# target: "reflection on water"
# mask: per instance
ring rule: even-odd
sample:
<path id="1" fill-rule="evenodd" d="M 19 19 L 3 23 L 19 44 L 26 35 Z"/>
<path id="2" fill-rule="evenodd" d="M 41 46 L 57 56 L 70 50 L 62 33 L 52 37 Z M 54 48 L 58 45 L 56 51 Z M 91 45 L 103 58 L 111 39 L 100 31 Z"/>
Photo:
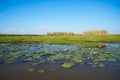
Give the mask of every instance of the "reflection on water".
<path id="1" fill-rule="evenodd" d="M 120 75 L 119 77 L 120 71 L 120 44 L 113 44 L 107 43 L 106 46 L 108 46 L 104 49 L 92 48 L 88 48 L 78 47 L 70 45 L 51 45 L 40 43 L 26 43 L 18 44 L 2 43 L 4 44 L 0 44 L 0 80 L 120 80 Z M 67 62 L 73 62 L 76 64 L 67 70 L 60 65 Z M 45 69 L 45 73 L 41 74 L 37 71 L 41 69 Z M 32 72 L 26 71 L 29 69 L 27 68 L 32 68 L 35 70 Z"/>

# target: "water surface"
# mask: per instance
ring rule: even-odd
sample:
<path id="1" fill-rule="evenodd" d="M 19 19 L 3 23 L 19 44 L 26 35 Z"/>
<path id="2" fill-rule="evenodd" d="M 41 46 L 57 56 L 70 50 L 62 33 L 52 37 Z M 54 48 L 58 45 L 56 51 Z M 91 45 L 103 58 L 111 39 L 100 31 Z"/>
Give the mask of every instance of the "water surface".
<path id="1" fill-rule="evenodd" d="M 1 44 L 0 45 L 0 80 L 120 80 L 120 44 L 118 44 L 112 43 L 114 44 L 107 43 L 106 46 L 108 46 L 104 49 L 92 48 L 88 48 L 78 47 L 70 45 L 51 45 L 40 43 L 29 43 L 15 44 L 7 43 L 3 43 Z M 76 64 L 75 65 L 68 69 L 63 68 L 61 65 L 62 63 L 66 63 L 64 62 L 73 62 Z M 38 73 L 39 68 L 40 69 L 44 69 L 45 71 L 46 72 L 42 74 Z M 34 71 L 32 72 L 27 71 L 28 69 L 29 68 L 34 68 Z M 25 60 L 29 58 L 32 57 L 32 60 L 26 62 Z M 31 65 L 34 63 L 38 63 L 40 64 L 36 65 Z M 39 63 L 40 61 L 43 61 L 43 63 Z M 87 58 L 91 57 L 90 58 L 90 59 Z M 11 61 L 11 63 L 8 62 Z M 97 65 L 96 63 L 97 61 Z M 102 67 L 101 65 L 102 63 Z"/>

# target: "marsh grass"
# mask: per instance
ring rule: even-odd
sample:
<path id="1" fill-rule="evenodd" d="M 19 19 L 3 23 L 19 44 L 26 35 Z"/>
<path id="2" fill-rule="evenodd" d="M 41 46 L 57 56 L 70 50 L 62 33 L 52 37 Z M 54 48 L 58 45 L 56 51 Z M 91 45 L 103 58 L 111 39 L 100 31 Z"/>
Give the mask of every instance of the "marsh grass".
<path id="1" fill-rule="evenodd" d="M 11 35 L 1 35 L 0 38 L 0 43 L 10 43 L 8 42 L 12 43 L 16 43 L 31 42 L 40 42 L 50 44 L 54 44 L 69 45 L 83 45 L 85 47 L 96 47 L 100 44 L 98 43 L 120 43 L 120 35 L 115 35 L 99 36 L 83 36 L 85 35 L 79 36 L 74 36 L 76 35 L 68 36 L 52 36 L 42 35 L 44 36 L 38 35 L 28 35 L 30 36 L 24 35 L 13 35 L 15 36 Z"/>

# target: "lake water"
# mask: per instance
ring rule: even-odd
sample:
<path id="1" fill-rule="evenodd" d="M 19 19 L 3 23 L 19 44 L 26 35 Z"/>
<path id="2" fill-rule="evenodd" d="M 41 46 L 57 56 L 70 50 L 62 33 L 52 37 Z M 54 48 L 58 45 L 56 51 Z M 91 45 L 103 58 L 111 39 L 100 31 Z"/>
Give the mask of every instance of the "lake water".
<path id="1" fill-rule="evenodd" d="M 102 49 L 94 48 L 88 48 L 78 47 L 70 45 L 51 45 L 40 43 L 25 43 L 17 44 L 4 43 L 0 44 L 0 80 L 120 80 L 120 44 L 116 44 L 114 43 L 112 44 L 108 43 L 106 44 L 106 48 Z M 67 69 L 62 67 L 61 64 L 67 62 L 73 62 L 76 64 L 70 68 Z M 44 69 L 45 71 L 46 72 L 42 74 L 38 73 L 39 68 L 40 69 Z M 35 70 L 32 72 L 28 71 L 29 68 L 33 68 Z M 37 65 L 31 65 L 34 63 L 40 63 Z M 79 59 L 77 58 L 80 57 Z"/>

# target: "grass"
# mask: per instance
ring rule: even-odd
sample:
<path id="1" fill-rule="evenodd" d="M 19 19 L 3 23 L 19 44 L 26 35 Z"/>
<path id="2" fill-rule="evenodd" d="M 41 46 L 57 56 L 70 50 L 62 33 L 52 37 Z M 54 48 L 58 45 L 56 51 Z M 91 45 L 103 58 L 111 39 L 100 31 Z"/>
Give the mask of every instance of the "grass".
<path id="1" fill-rule="evenodd" d="M 38 35 L 0 35 L 0 43 L 10 43 L 8 42 L 13 43 L 28 42 L 41 42 L 49 44 L 58 44 L 67 45 L 65 44 L 70 45 L 82 45 L 86 47 L 95 47 L 99 45 L 97 44 L 103 42 L 108 43 L 112 43 L 110 42 L 116 43 L 116 42 L 120 43 L 120 35 L 115 35 L 99 36 L 54 36 Z"/>

